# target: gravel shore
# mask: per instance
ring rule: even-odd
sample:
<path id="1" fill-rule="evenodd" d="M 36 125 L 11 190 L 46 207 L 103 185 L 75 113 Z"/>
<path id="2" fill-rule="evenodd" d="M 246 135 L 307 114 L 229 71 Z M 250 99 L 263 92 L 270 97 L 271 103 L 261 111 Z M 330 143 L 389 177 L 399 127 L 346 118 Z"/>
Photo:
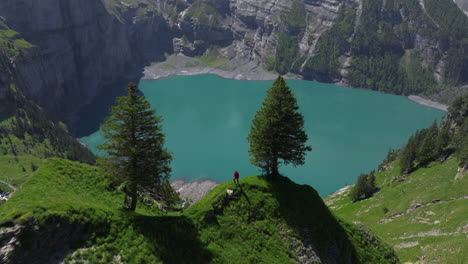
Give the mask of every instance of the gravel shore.
<path id="1" fill-rule="evenodd" d="M 426 99 L 419 96 L 414 95 L 410 95 L 409 97 L 408 95 L 408 99 L 418 104 L 433 108 L 447 112 L 448 110 L 448 106 L 443 104 Z"/>
<path id="2" fill-rule="evenodd" d="M 186 56 L 182 54 L 170 55 L 164 62 L 154 63 L 151 65 L 146 67 L 143 73 L 143 80 L 154 80 L 171 76 L 184 75 L 214 74 L 226 79 L 245 80 L 275 80 L 279 74 L 267 71 L 257 63 L 232 60 L 228 60 L 216 62 L 207 62 L 199 59 Z M 414 95 L 410 95 L 407 99 L 419 104 L 447 112 L 449 106 L 436 102 Z M 290 79 L 302 79 L 300 75 L 289 74 L 284 77 Z M 336 83 L 336 85 L 343 86 L 347 86 L 345 83 Z"/>
<path id="3" fill-rule="evenodd" d="M 212 65 L 197 58 L 192 58 L 181 54 L 169 56 L 164 62 L 156 63 L 146 67 L 143 73 L 143 80 L 153 80 L 176 75 L 188 75 L 211 74 L 217 75 L 223 78 L 239 80 L 274 80 L 278 77 L 278 73 L 268 72 L 255 62 L 246 63 L 241 61 L 230 60 L 215 62 Z M 295 78 L 299 80 L 300 76 L 294 75 L 287 75 L 286 78 Z"/>

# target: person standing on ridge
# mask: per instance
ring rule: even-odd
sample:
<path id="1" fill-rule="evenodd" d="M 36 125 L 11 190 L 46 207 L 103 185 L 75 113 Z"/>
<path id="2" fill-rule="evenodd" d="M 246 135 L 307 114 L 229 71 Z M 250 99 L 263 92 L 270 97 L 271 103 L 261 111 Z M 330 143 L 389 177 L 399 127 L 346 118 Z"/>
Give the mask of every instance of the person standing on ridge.
<path id="1" fill-rule="evenodd" d="M 238 184 L 239 182 L 239 175 L 238 171 L 235 171 L 234 173 L 234 177 L 233 181 Z"/>

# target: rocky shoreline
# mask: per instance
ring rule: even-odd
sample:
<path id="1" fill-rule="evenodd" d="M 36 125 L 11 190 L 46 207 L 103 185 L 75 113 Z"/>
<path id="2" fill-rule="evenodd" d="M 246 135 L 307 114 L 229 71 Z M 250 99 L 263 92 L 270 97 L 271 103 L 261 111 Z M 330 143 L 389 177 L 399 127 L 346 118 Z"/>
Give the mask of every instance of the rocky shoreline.
<path id="1" fill-rule="evenodd" d="M 410 96 L 406 97 L 410 100 L 418 104 L 428 107 L 436 109 L 447 112 L 448 110 L 448 106 L 443 104 L 426 99 L 419 96 L 414 95 L 410 95 Z"/>
<path id="2" fill-rule="evenodd" d="M 278 73 L 268 72 L 262 66 L 254 62 L 245 62 L 238 60 L 223 60 L 221 59 L 217 62 L 206 62 L 199 58 L 186 56 L 182 54 L 170 55 L 164 62 L 154 63 L 144 69 L 142 80 L 155 80 L 172 76 L 185 76 L 205 74 L 213 74 L 228 79 L 258 81 L 267 81 L 274 80 L 278 77 Z M 301 76 L 289 74 L 284 77 L 291 79 L 301 79 Z M 212 66 L 208 64 L 214 64 Z"/>
<path id="3" fill-rule="evenodd" d="M 144 69 L 142 80 L 155 80 L 172 76 L 185 76 L 205 74 L 213 74 L 228 79 L 258 81 L 270 81 L 276 79 L 279 74 L 267 71 L 260 65 L 253 62 L 245 62 L 238 60 L 228 60 L 212 63 L 216 66 L 207 65 L 211 62 L 204 62 L 199 58 L 186 56 L 182 54 L 170 55 L 165 61 L 151 64 Z M 410 95 L 407 98 L 415 103 L 447 112 L 449 106 L 415 95 Z M 287 74 L 284 78 L 291 79 L 302 79 L 301 75 Z M 346 83 L 338 82 L 334 85 L 349 87 Z"/>

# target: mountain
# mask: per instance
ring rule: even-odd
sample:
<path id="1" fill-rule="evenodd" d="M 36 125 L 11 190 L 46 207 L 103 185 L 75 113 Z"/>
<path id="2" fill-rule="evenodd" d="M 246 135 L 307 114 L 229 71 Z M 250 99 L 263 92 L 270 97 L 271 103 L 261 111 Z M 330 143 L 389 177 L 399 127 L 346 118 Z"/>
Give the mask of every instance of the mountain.
<path id="1" fill-rule="evenodd" d="M 468 183 L 467 171 L 468 164 L 468 96 L 455 100 L 441 126 L 438 136 L 435 141 L 437 146 L 442 138 L 447 138 L 449 143 L 438 151 L 431 159 L 426 161 L 427 153 L 426 149 L 431 152 L 439 147 L 426 148 L 434 138 L 418 136 L 435 130 L 431 128 L 416 133 L 398 155 L 384 161 L 376 178 L 378 190 L 372 197 L 356 202 L 352 202 L 350 194 L 353 187 L 349 186 L 325 198 L 325 202 L 336 215 L 348 221 L 359 222 L 367 227 L 396 250 L 400 260 L 413 263 L 464 263 L 468 257 L 468 244 L 466 240 L 468 233 L 468 195 L 466 187 Z M 402 174 L 402 166 L 406 166 L 407 154 L 413 143 L 419 137 L 422 141 L 416 144 L 418 151 L 411 162 L 414 167 L 410 169 L 410 174 Z M 443 131 L 449 131 L 448 135 Z"/>
<path id="2" fill-rule="evenodd" d="M 117 189 L 110 188 L 110 183 L 98 168 L 60 159 L 49 159 L 24 184 L 11 199 L 1 206 L 0 217 L 0 262 L 5 263 L 52 263 L 56 262 L 73 263 L 87 262 L 94 263 L 108 263 L 112 261 L 120 263 L 335 263 L 397 263 L 398 259 L 390 249 L 362 226 L 347 223 L 334 217 L 327 208 L 315 190 L 308 185 L 298 185 L 286 178 L 280 178 L 268 180 L 263 177 L 252 176 L 241 180 L 238 186 L 232 182 L 220 184 L 192 207 L 181 213 L 173 212 L 163 213 L 152 199 L 146 198 L 135 213 L 122 210 L 123 192 Z"/>
<path id="3" fill-rule="evenodd" d="M 26 96 L 42 107 L 53 120 L 63 120 L 73 133 L 83 135 L 89 132 L 77 126 L 81 109 L 103 93 L 109 93 L 110 87 L 124 87 L 128 80 L 139 80 L 145 67 L 152 63 L 165 60 L 168 55 L 177 54 L 204 58 L 205 65 L 227 71 L 239 68 L 244 72 L 264 69 L 282 74 L 290 72 L 307 79 L 332 82 L 398 94 L 431 94 L 467 83 L 468 55 L 468 18 L 458 6 L 467 9 L 462 1 L 442 0 L 266 0 L 259 1 L 243 0 L 164 0 L 160 1 L 150 0 L 84 0 L 79 2 L 70 0 L 47 0 L 40 3 L 32 0 L 5 0 L 0 3 L 0 23 L 2 43 L 9 37 L 8 45 L 27 45 L 29 56 L 18 56 L 7 49 L 3 54 L 15 84 Z M 0 94 L 4 93 L 8 86 L 1 84 Z M 445 98 L 453 98 L 450 91 Z"/>

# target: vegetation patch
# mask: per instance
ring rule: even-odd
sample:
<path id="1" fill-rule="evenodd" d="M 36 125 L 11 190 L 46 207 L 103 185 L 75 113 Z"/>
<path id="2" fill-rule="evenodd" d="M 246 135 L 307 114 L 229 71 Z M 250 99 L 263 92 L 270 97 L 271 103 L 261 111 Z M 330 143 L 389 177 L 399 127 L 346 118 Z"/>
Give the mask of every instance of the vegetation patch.
<path id="1" fill-rule="evenodd" d="M 193 59 L 186 64 L 186 67 L 206 67 L 215 68 L 228 71 L 232 71 L 234 70 L 233 66 L 229 66 L 229 60 L 221 55 L 219 49 L 219 47 L 215 46 L 210 48 L 201 56 L 198 56 Z"/>
<path id="2" fill-rule="evenodd" d="M 322 35 L 318 41 L 316 47 L 318 54 L 307 60 L 304 69 L 304 74 L 317 79 L 321 79 L 329 81 L 333 80 L 339 77 L 341 64 L 339 60 L 340 56 L 344 55 L 350 48 L 350 37 L 354 31 L 354 27 L 356 14 L 356 4 L 341 7 L 338 14 L 337 21 L 329 30 Z"/>
<path id="3" fill-rule="evenodd" d="M 202 0 L 196 0 L 189 8 L 184 17 L 195 19 L 196 24 L 205 25 L 211 27 L 216 27 L 220 25 L 220 21 L 222 17 L 218 10 L 212 6 L 209 2 Z"/>

